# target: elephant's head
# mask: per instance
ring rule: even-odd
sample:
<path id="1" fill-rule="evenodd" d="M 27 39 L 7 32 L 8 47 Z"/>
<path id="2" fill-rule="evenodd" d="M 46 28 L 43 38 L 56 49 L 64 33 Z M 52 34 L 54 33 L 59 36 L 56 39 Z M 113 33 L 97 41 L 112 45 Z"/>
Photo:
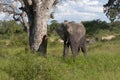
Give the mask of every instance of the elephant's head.
<path id="1" fill-rule="evenodd" d="M 65 23 L 61 23 L 56 29 L 57 34 L 62 38 L 60 39 L 63 39 L 64 41 L 66 30 L 66 28 L 67 22 L 63 22 Z"/>

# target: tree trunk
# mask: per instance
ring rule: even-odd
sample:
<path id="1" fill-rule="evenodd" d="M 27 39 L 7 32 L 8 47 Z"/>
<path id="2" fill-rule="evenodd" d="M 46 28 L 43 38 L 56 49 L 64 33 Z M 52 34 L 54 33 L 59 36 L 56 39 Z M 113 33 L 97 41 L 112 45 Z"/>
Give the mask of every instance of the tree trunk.
<path id="1" fill-rule="evenodd" d="M 44 15 L 45 17 L 44 13 L 43 13 L 40 11 L 36 11 L 34 15 L 34 17 L 32 25 L 30 27 L 30 34 L 29 38 L 30 44 L 30 48 L 33 50 L 41 52 L 45 54 L 46 54 L 47 42 L 47 22 L 48 18 L 46 17 L 43 18 Z"/>
<path id="2" fill-rule="evenodd" d="M 39 0 L 34 4 L 33 8 L 34 8 L 32 16 L 34 17 L 30 20 L 33 21 L 30 23 L 32 23 L 30 27 L 30 33 L 29 37 L 30 45 L 31 50 L 37 51 L 43 53 L 45 55 L 46 54 L 47 44 L 47 24 L 49 16 L 49 8 L 46 7 L 48 6 L 42 6 L 46 4 L 41 5 L 40 2 L 40 0 Z"/>

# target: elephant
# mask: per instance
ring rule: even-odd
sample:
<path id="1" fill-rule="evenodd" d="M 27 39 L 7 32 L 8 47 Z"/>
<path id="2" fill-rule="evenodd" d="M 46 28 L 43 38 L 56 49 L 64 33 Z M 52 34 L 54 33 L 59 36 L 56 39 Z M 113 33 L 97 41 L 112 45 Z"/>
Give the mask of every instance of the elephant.
<path id="1" fill-rule="evenodd" d="M 66 57 L 68 53 L 69 47 L 70 46 L 72 53 L 74 61 L 75 59 L 78 54 L 80 50 L 80 48 L 83 53 L 85 57 L 87 57 L 86 46 L 86 30 L 83 24 L 81 23 L 77 23 L 73 21 L 69 22 L 64 22 L 59 25 L 56 29 L 56 31 L 57 33 L 64 42 L 64 44 L 63 57 Z"/>

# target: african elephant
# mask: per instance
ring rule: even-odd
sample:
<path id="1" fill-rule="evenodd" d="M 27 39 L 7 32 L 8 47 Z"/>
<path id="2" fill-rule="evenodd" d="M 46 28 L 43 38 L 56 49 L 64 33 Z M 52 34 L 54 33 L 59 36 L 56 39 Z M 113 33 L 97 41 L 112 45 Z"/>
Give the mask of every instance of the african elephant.
<path id="1" fill-rule="evenodd" d="M 70 46 L 73 56 L 74 61 L 76 56 L 79 52 L 80 50 L 80 47 L 82 51 L 85 56 L 86 57 L 87 57 L 86 46 L 86 30 L 83 24 L 82 23 L 78 23 L 71 21 L 73 22 L 65 22 L 59 25 L 56 29 L 57 34 L 59 35 L 64 42 L 64 46 L 63 57 L 66 57 L 68 53 L 69 46 Z"/>

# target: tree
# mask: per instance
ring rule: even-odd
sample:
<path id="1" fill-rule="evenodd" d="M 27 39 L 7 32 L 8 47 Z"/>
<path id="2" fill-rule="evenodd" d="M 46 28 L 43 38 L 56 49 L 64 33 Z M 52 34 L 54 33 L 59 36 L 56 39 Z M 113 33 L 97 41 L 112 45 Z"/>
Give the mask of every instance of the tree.
<path id="1" fill-rule="evenodd" d="M 46 53 L 47 41 L 47 23 L 49 18 L 53 18 L 52 12 L 50 15 L 50 12 L 51 8 L 55 6 L 60 0 L 0 0 L 0 11 L 6 13 L 12 14 L 15 21 L 19 21 L 23 24 L 24 28 L 29 35 L 29 43 L 31 50 L 41 52 L 45 54 Z"/>
<path id="2" fill-rule="evenodd" d="M 120 0 L 108 0 L 108 3 L 104 5 L 104 11 L 106 15 L 110 20 L 111 22 L 112 20 L 112 22 L 116 20 L 120 20 Z"/>
<path id="3" fill-rule="evenodd" d="M 89 21 L 84 21 L 83 23 L 86 29 L 87 35 L 88 36 L 93 37 L 94 36 L 95 38 L 96 34 L 99 34 L 97 33 L 101 30 L 105 30 L 106 28 L 106 30 L 110 28 L 108 24 L 104 21 L 102 21 L 99 19 L 95 20 Z"/>
<path id="4" fill-rule="evenodd" d="M 50 31 L 52 32 L 55 31 L 56 27 L 60 24 L 55 20 L 52 20 L 51 23 L 52 24 L 48 27 L 50 27 Z"/>

